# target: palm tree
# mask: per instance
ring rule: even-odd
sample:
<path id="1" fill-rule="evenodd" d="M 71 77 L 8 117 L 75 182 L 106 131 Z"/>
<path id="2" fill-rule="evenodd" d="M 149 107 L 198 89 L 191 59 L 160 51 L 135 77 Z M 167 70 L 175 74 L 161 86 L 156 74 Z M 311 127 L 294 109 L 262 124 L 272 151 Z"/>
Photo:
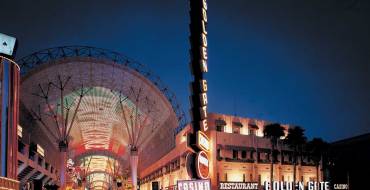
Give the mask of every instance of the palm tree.
<path id="1" fill-rule="evenodd" d="M 285 140 L 285 142 L 293 151 L 293 164 L 294 168 L 293 173 L 293 181 L 295 184 L 296 180 L 296 171 L 297 159 L 302 153 L 302 146 L 306 143 L 307 139 L 304 134 L 304 129 L 298 126 L 293 127 L 288 129 L 288 134 Z"/>
<path id="2" fill-rule="evenodd" d="M 318 182 L 319 180 L 319 172 L 320 160 L 323 164 L 323 158 L 328 149 L 329 144 L 320 138 L 314 138 L 309 142 L 308 143 L 308 147 L 307 145 L 308 150 L 310 153 L 316 166 L 316 178 Z"/>
<path id="3" fill-rule="evenodd" d="M 274 124 L 269 124 L 265 126 L 263 131 L 264 135 L 265 138 L 269 138 L 270 139 L 271 147 L 271 157 L 270 176 L 270 184 L 272 190 L 273 172 L 274 157 L 273 155 L 275 151 L 275 148 L 278 142 L 278 138 L 279 140 L 285 134 L 284 131 L 285 129 L 281 125 L 277 123 L 272 123 Z"/>

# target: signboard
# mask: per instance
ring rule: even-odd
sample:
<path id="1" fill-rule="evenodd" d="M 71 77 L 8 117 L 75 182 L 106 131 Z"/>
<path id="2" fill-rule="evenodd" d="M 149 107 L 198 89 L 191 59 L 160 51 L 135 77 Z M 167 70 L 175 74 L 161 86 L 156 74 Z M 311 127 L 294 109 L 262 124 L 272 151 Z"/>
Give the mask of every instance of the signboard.
<path id="1" fill-rule="evenodd" d="M 206 0 L 190 0 L 191 9 L 190 12 L 191 19 L 190 28 L 191 33 L 190 37 L 191 47 L 191 63 L 192 75 L 194 76 L 194 80 L 191 84 L 192 90 L 191 103 L 192 107 L 191 112 L 193 124 L 194 131 L 208 131 L 207 114 L 207 103 L 208 105 L 207 90 L 208 92 L 207 82 L 204 78 L 204 73 L 208 73 L 208 63 L 207 65 L 208 58 L 207 49 L 208 45 L 207 40 L 207 32 L 206 28 L 207 24 L 207 4 Z"/>
<path id="2" fill-rule="evenodd" d="M 0 33 L 0 54 L 6 55 L 8 56 L 12 56 L 14 52 L 14 49 L 16 45 L 16 38 Z"/>
<path id="3" fill-rule="evenodd" d="M 22 138 L 23 134 L 23 128 L 19 125 L 17 125 L 17 134 L 19 138 Z"/>
<path id="4" fill-rule="evenodd" d="M 209 176 L 209 161 L 207 153 L 205 151 L 201 151 L 197 154 L 196 161 L 196 170 L 197 174 L 200 179 L 207 179 Z"/>
<path id="5" fill-rule="evenodd" d="M 219 185 L 219 190 L 258 190 L 258 182 L 220 182 Z"/>
<path id="6" fill-rule="evenodd" d="M 192 127 L 195 134 L 191 135 L 190 141 L 193 148 L 197 153 L 195 161 L 195 173 L 199 179 L 206 179 L 209 175 L 209 162 L 207 153 L 210 149 L 209 139 L 205 133 L 208 129 L 207 116 L 207 107 L 208 103 L 207 92 L 208 90 L 207 81 L 203 75 L 208 72 L 208 57 L 207 26 L 208 21 L 207 14 L 207 10 L 208 8 L 206 0 L 190 0 L 190 40 L 191 50 L 190 48 L 191 61 L 190 65 L 192 74 L 194 79 L 191 83 L 192 94 L 190 98 L 191 104 Z"/>
<path id="7" fill-rule="evenodd" d="M 207 180 L 178 180 L 177 183 L 177 190 L 211 190 L 210 180 L 209 179 Z"/>
<path id="8" fill-rule="evenodd" d="M 38 143 L 37 146 L 37 153 L 39 153 L 43 158 L 44 156 L 44 150 Z"/>
<path id="9" fill-rule="evenodd" d="M 196 134 L 197 141 L 196 142 L 197 147 L 204 151 L 208 152 L 210 150 L 209 137 L 208 139 L 207 135 L 200 131 L 199 130 Z"/>
<path id="10" fill-rule="evenodd" d="M 186 158 L 186 168 L 187 174 L 190 179 L 196 178 L 197 177 L 195 163 L 196 158 L 196 154 L 192 153 L 187 153 Z"/>

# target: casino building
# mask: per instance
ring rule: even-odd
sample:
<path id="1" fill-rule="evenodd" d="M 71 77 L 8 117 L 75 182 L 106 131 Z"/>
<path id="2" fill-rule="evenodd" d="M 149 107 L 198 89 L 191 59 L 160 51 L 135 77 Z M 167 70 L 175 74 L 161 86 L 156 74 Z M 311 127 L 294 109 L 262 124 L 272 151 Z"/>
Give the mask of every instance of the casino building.
<path id="1" fill-rule="evenodd" d="M 20 68 L 20 76 L 11 73 L 19 71 L 19 67 L 2 67 L 1 89 L 7 91 L 7 96 L 3 93 L 2 111 L 7 110 L 9 115 L 2 114 L 2 121 L 12 121 L 8 123 L 2 122 L 2 150 L 7 142 L 9 151 L 1 151 L 2 166 L 2 175 L 12 180 L 3 183 L 1 178 L 0 188 L 11 182 L 21 189 L 96 189 L 134 189 L 139 188 L 143 190 L 171 189 L 175 187 L 178 180 L 190 179 L 189 161 L 192 150 L 189 136 L 193 131 L 174 95 L 146 66 L 115 52 L 97 48 L 80 46 L 69 46 L 41 50 L 16 61 Z M 207 161 L 212 188 L 216 190 L 219 182 L 235 182 L 252 181 L 260 183 L 270 180 L 270 141 L 263 137 L 263 127 L 270 122 L 256 119 L 245 118 L 221 114 L 209 113 L 207 118 L 209 129 L 205 132 L 210 141 L 203 141 L 209 150 Z M 274 162 L 274 180 L 293 181 L 292 150 L 280 143 L 276 151 L 278 155 Z M 307 156 L 302 158 L 297 168 L 297 180 L 309 181 L 316 178 L 316 170 L 308 155 Z M 7 89 L 12 86 L 20 89 L 19 94 L 11 95 L 19 89 Z M 1 59 L 10 64 L 11 60 Z M 16 85 L 8 85 L 13 81 Z M 285 130 L 290 126 L 284 125 Z"/>
<path id="2" fill-rule="evenodd" d="M 270 140 L 263 137 L 263 127 L 271 122 L 262 120 L 238 117 L 224 114 L 210 113 L 208 116 L 208 124 L 210 128 L 208 134 L 210 141 L 209 166 L 210 164 L 210 178 L 213 189 L 218 189 L 219 182 L 257 182 L 262 185 L 264 181 L 270 181 L 270 169 L 271 149 Z M 171 189 L 175 187 L 177 180 L 189 179 L 186 162 L 187 156 L 192 151 L 189 147 L 187 141 L 187 134 L 191 132 L 191 128 L 188 124 L 182 131 L 176 135 L 176 146 L 170 152 L 160 159 L 152 163 L 151 165 L 140 172 L 140 190 Z M 274 165 L 274 174 L 273 180 L 292 181 L 293 179 L 292 151 L 285 145 L 279 142 L 277 150 L 278 154 Z M 296 176 L 297 180 L 302 181 L 306 184 L 309 180 L 316 181 L 316 168 L 308 155 L 304 155 L 300 160 L 297 166 L 297 172 Z M 318 178 L 322 180 L 322 173 L 320 170 Z M 282 125 L 286 130 L 289 125 Z"/>

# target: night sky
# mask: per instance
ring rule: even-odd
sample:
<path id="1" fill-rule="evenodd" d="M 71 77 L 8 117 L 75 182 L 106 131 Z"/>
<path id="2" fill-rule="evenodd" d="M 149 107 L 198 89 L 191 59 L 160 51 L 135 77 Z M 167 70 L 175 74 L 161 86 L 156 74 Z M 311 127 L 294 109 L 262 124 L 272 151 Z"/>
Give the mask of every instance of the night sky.
<path id="1" fill-rule="evenodd" d="M 208 16 L 209 72 L 207 76 L 209 84 L 209 112 L 223 113 L 299 125 L 305 128 L 309 138 L 318 136 L 330 141 L 370 132 L 370 0 L 309 0 L 305 1 L 225 0 L 208 0 Z M 68 45 L 86 45 L 114 50 L 149 66 L 177 96 L 186 113 L 188 114 L 190 93 L 188 87 L 191 77 L 188 66 L 189 60 L 188 2 L 184 0 L 141 0 L 93 1 L 7 0 L 0 0 L 0 32 L 17 37 L 19 41 L 17 59 L 44 48 Z"/>

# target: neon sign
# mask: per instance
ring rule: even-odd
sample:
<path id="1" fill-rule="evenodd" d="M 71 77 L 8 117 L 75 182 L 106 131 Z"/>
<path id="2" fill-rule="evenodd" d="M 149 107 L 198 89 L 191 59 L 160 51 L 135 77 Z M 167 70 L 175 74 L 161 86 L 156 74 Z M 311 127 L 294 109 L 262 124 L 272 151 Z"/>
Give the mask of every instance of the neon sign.
<path id="1" fill-rule="evenodd" d="M 210 146 L 208 137 L 204 132 L 208 131 L 207 114 L 208 99 L 207 94 L 208 88 L 207 81 L 204 77 L 204 74 L 208 72 L 208 59 L 207 22 L 208 24 L 207 11 L 208 8 L 206 0 L 190 0 L 190 16 L 191 20 L 190 24 L 191 64 L 191 72 L 194 78 L 194 79 L 191 83 L 192 94 L 190 98 L 192 107 L 190 111 L 192 118 L 192 126 L 195 134 L 191 135 L 190 141 L 193 148 L 197 153 L 195 161 L 195 168 L 197 177 L 201 179 L 207 178 L 209 174 L 209 165 L 207 152 L 210 150 Z"/>

